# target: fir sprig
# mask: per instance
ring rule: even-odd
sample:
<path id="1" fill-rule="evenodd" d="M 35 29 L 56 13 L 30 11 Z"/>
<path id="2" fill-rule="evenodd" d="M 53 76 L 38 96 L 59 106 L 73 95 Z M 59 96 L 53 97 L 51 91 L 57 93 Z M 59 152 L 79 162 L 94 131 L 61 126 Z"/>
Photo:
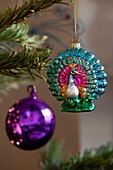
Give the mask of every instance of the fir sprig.
<path id="1" fill-rule="evenodd" d="M 13 8 L 9 6 L 8 9 L 0 13 L 0 32 L 4 31 L 5 29 L 13 24 L 16 24 L 22 21 L 27 20 L 25 19 L 39 12 L 40 11 L 42 11 L 53 5 L 57 3 L 58 4 L 69 4 L 67 3 L 66 3 L 62 0 L 31 0 L 28 2 L 29 1 L 25 1 L 25 3 L 21 6 L 18 7 L 16 6 Z"/>
<path id="2" fill-rule="evenodd" d="M 3 89 L 4 85 L 4 83 L 8 84 L 5 90 L 8 86 L 10 81 L 11 81 L 10 85 L 13 87 L 14 84 L 15 86 L 15 79 L 18 85 L 19 83 L 15 78 L 27 76 L 31 75 L 31 76 L 35 81 L 35 77 L 43 78 L 46 80 L 45 76 L 43 75 L 42 70 L 47 69 L 50 61 L 49 57 L 51 53 L 47 49 L 43 49 L 43 48 L 39 46 L 44 43 L 47 38 L 46 36 L 42 36 L 41 38 L 37 35 L 30 37 L 28 35 L 28 28 L 26 24 L 20 24 L 18 23 L 26 20 L 26 18 L 27 18 L 38 13 L 39 12 L 43 11 L 55 4 L 68 4 L 61 0 L 32 0 L 28 1 L 25 1 L 23 5 L 18 7 L 18 6 L 13 7 L 9 6 L 8 5 L 8 9 L 4 9 L 6 10 L 0 12 L 0 42 L 1 42 L 0 46 L 1 50 L 0 59 L 0 75 L 1 73 L 0 89 Z M 26 46 L 23 51 L 16 52 L 12 47 L 12 43 L 17 45 Z M 35 52 L 34 53 L 29 50 L 26 49 L 29 48 L 35 50 Z M 7 77 L 5 76 L 11 76 L 14 78 Z M 10 52 L 6 49 L 10 49 L 11 52 Z M 5 80 L 5 82 L 3 81 L 1 80 Z"/>
<path id="3" fill-rule="evenodd" d="M 12 47 L 8 44 L 6 43 L 9 43 L 23 46 L 26 45 L 26 48 L 37 49 L 37 48 L 41 48 L 41 45 L 47 40 L 47 36 L 43 35 L 40 39 L 40 36 L 39 35 L 29 36 L 28 34 L 29 28 L 27 24 L 23 23 L 17 23 L 19 24 L 14 24 L 7 28 L 6 29 L 6 30 L 0 33 L 0 42 L 1 42 L 10 48 Z M 4 49 L 5 49 L 3 45 L 1 48 Z M 43 51 L 45 50 L 44 48 Z"/>
<path id="4" fill-rule="evenodd" d="M 52 52 L 45 51 L 41 53 L 40 53 L 36 51 L 33 53 L 31 53 L 30 48 L 28 51 L 25 46 L 23 50 L 16 53 L 14 50 L 11 54 L 8 50 L 6 53 L 0 53 L 0 74 L 10 76 L 16 77 L 20 77 L 22 75 L 26 75 L 30 74 L 34 80 L 36 75 L 37 77 L 41 78 L 44 77 L 41 71 L 43 68 L 43 70 L 47 68 L 48 68 L 49 63 L 51 59 L 49 57 L 51 53 Z"/>
<path id="5" fill-rule="evenodd" d="M 62 153 L 62 149 L 60 149 L 59 156 L 56 149 L 54 146 L 57 145 L 53 143 L 55 142 L 51 142 L 49 145 L 49 148 L 53 148 L 52 152 L 52 156 L 50 150 L 46 149 L 45 156 L 42 157 L 46 159 L 44 160 L 43 158 L 43 163 L 40 164 L 43 165 L 44 165 L 44 169 L 43 168 L 43 166 L 41 166 L 42 168 L 42 170 L 49 170 L 50 170 L 50 166 L 51 167 L 56 170 L 112 170 L 113 168 L 113 144 L 109 144 L 111 143 L 101 146 L 102 147 L 87 150 L 82 154 L 77 154 L 68 159 L 66 162 L 62 162 L 58 164 L 60 165 L 57 164 L 57 160 L 60 156 Z M 52 164 L 52 162 L 54 159 L 54 164 Z M 58 144 L 57 147 L 58 149 L 60 146 L 60 144 L 58 148 Z M 48 149 L 48 144 L 47 147 Z"/>
<path id="6" fill-rule="evenodd" d="M 42 170 L 57 170 L 60 165 L 64 162 L 64 153 L 62 152 L 63 148 L 63 146 L 61 143 L 60 145 L 55 141 L 51 141 L 53 142 L 49 142 L 46 147 L 45 151 L 42 156 L 42 162 L 40 164 Z"/>
<path id="7" fill-rule="evenodd" d="M 107 144 L 107 145 L 99 147 L 100 148 L 90 149 L 85 151 L 83 155 L 79 154 L 72 157 L 65 163 L 61 166 L 60 170 L 68 170 L 66 169 L 71 170 L 109 170 L 113 169 L 113 145 L 111 144 Z"/>

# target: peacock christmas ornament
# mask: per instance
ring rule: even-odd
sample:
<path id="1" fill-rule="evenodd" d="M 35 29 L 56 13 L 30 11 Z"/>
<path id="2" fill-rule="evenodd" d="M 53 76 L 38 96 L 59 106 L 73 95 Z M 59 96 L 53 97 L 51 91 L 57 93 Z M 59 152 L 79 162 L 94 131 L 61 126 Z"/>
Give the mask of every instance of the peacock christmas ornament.
<path id="1" fill-rule="evenodd" d="M 37 99 L 36 94 L 35 88 L 31 85 L 29 86 L 28 87 L 28 91 L 30 94 L 30 96 L 19 101 L 18 101 L 9 109 L 8 114 L 6 120 L 6 130 L 9 138 L 12 144 L 13 144 L 19 148 L 26 150 L 31 150 L 39 148 L 46 144 L 49 141 L 53 134 L 55 129 L 55 116 L 51 108 L 43 101 L 39 99 Z"/>
<path id="2" fill-rule="evenodd" d="M 89 111 L 94 110 L 95 107 L 93 102 L 91 101 L 97 99 L 105 92 L 105 88 L 107 84 L 107 83 L 106 79 L 107 75 L 104 71 L 104 67 L 100 64 L 100 59 L 96 58 L 94 54 L 90 52 L 88 52 L 84 49 L 82 48 L 76 47 L 74 48 L 68 49 L 62 52 L 56 57 L 55 58 L 47 72 L 48 78 L 48 82 L 49 88 L 54 96 L 55 96 L 57 100 L 64 101 L 64 102 L 61 107 L 61 111 L 70 111 L 74 112 L 83 111 Z"/>
<path id="3" fill-rule="evenodd" d="M 105 92 L 105 88 L 107 85 L 107 80 L 106 82 L 107 75 L 104 70 L 104 68 L 100 63 L 100 59 L 96 58 L 94 54 L 80 47 L 80 43 L 79 43 L 78 39 L 75 39 L 75 44 L 73 41 L 72 46 L 73 47 L 62 52 L 56 57 L 54 59 L 47 72 L 48 78 L 48 84 L 49 88 L 54 96 L 55 96 L 57 100 L 64 101 L 60 109 L 65 112 L 77 112 L 90 111 L 94 110 L 95 106 L 92 100 L 96 100 Z M 75 37 L 77 37 L 76 34 L 76 19 L 75 20 Z M 74 4 L 76 8 L 76 1 L 74 1 Z M 76 15 L 75 13 L 75 19 Z"/>

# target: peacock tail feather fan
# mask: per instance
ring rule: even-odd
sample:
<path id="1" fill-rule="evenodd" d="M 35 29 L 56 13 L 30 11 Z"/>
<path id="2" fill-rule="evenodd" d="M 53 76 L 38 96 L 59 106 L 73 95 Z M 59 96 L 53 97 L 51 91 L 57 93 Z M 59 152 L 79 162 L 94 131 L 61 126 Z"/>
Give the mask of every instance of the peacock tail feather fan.
<path id="1" fill-rule="evenodd" d="M 99 98 L 105 91 L 105 87 L 107 86 L 107 80 L 106 82 L 107 75 L 104 70 L 104 68 L 100 63 L 100 59 L 96 58 L 94 54 L 90 52 L 88 52 L 84 49 L 75 47 L 77 48 L 74 48 L 68 49 L 63 52 L 61 52 L 58 56 L 54 58 L 54 60 L 50 66 L 50 67 L 47 72 L 48 80 L 48 86 L 52 93 L 56 98 L 57 100 L 64 101 L 63 109 L 61 108 L 62 111 L 86 111 L 93 110 L 95 105 L 91 103 L 91 100 L 95 100 Z"/>

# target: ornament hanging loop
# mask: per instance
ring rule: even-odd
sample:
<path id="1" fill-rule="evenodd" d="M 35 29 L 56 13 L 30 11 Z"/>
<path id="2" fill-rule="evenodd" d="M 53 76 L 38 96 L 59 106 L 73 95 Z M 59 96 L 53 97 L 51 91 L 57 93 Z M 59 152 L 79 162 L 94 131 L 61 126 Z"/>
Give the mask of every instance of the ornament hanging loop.
<path id="1" fill-rule="evenodd" d="M 28 97 L 36 98 L 36 87 L 32 85 L 29 85 L 27 88 L 27 92 L 31 95 Z"/>

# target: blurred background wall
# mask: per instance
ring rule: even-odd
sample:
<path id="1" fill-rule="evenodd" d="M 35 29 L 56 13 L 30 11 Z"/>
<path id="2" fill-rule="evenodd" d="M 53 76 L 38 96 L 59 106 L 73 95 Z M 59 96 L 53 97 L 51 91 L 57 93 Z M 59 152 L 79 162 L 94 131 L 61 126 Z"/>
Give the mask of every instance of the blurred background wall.
<path id="1" fill-rule="evenodd" d="M 86 148 L 98 146 L 105 143 L 109 141 L 113 141 L 113 103 L 112 105 L 113 99 L 113 52 L 112 48 L 113 44 L 113 0 L 79 0 L 78 5 L 78 21 L 80 28 L 78 28 L 80 32 L 80 37 L 83 41 L 84 48 L 94 53 L 101 61 L 101 62 L 105 67 L 105 69 L 108 74 L 108 85 L 106 89 L 106 93 L 96 102 L 95 100 L 96 108 L 93 112 L 77 114 L 68 113 L 64 113 L 60 112 L 60 106 L 62 102 L 58 102 L 51 94 L 51 93 L 48 89 L 47 84 L 42 80 L 38 80 L 32 83 L 36 85 L 37 89 L 38 97 L 43 100 L 47 102 L 53 109 L 56 115 L 56 122 L 57 120 L 56 129 L 53 138 L 59 141 L 64 141 L 66 150 L 67 150 L 67 155 L 73 154 L 79 151 L 82 151 Z M 0 170 L 9 170 L 7 169 L 18 170 L 35 170 L 39 169 L 38 164 L 39 164 L 41 149 L 33 151 L 24 151 L 17 148 L 11 145 L 9 140 L 6 134 L 5 127 L 5 121 L 8 110 L 9 107 L 15 103 L 15 101 L 27 97 L 26 89 L 26 85 L 21 87 L 17 90 L 13 90 L 9 92 L 7 96 L 1 95 L 3 101 L 0 105 L 0 166 Z M 46 45 L 50 44 L 54 48 L 52 56 L 53 58 L 61 51 L 70 46 L 71 42 L 73 29 L 72 16 L 73 6 L 69 5 L 64 13 L 60 13 L 58 9 L 62 7 L 55 7 L 56 11 L 42 13 L 41 17 L 35 16 L 27 20 L 30 27 L 30 34 L 37 32 L 41 34 L 45 32 L 50 36 L 49 41 Z M 0 5 L 1 11 L 6 7 L 7 1 L 5 2 L 1 0 Z M 43 31 L 43 27 L 39 29 L 40 24 L 48 22 L 49 24 L 44 25 L 45 29 Z M 64 28 L 60 25 L 65 24 L 68 34 L 61 30 Z M 56 37 L 65 42 L 65 43 L 56 41 L 55 38 Z M 8 1 L 11 5 L 17 3 L 17 1 Z M 55 29 L 55 26 L 59 27 L 59 29 Z M 51 33 L 54 36 L 51 39 Z M 20 5 L 23 1 L 19 1 Z M 63 15 L 67 13 L 69 15 Z M 52 27 L 50 24 L 52 21 Z"/>
<path id="2" fill-rule="evenodd" d="M 113 106 L 112 102 L 113 96 L 113 47 L 112 49 L 113 43 L 113 12 L 112 14 L 113 6 L 113 1 L 111 0 L 86 0 L 84 1 L 79 1 L 79 17 L 82 18 L 85 23 L 85 32 L 82 37 L 85 41 L 85 48 L 94 53 L 101 61 L 101 62 L 105 67 L 105 69 L 108 75 L 108 85 L 106 89 L 106 93 L 102 96 L 100 98 L 97 102 L 95 100 L 96 108 L 91 114 L 84 114 L 80 115 L 80 150 L 84 150 L 85 148 L 97 146 L 113 140 Z"/>

